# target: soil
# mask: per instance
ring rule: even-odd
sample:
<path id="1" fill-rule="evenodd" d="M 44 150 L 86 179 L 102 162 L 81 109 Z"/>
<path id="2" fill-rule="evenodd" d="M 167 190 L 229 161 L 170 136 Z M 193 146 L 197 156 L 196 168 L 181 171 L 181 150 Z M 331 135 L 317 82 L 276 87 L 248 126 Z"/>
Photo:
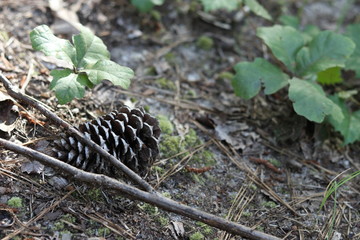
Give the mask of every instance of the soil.
<path id="1" fill-rule="evenodd" d="M 116 109 L 125 104 L 132 107 L 142 106 L 162 121 L 163 133 L 160 143 L 161 153 L 146 179 L 158 191 L 171 199 L 284 239 L 360 239 L 359 182 L 356 178 L 342 186 L 327 201 L 324 207 L 320 208 L 327 187 L 332 180 L 345 171 L 342 177 L 359 169 L 360 148 L 359 143 L 343 146 L 341 138 L 330 126 L 314 124 L 295 114 L 284 89 L 275 95 L 260 94 L 251 100 L 242 100 L 234 95 L 229 77 L 238 61 L 251 61 L 256 57 L 269 57 L 269 53 L 255 34 L 257 27 L 273 24 L 246 11 L 204 13 L 198 1 L 169 1 L 148 13 L 140 13 L 126 0 L 57 1 L 62 7 L 50 6 L 46 0 L 1 0 L 0 5 L 0 69 L 13 84 L 22 88 L 25 93 L 48 106 L 54 113 L 75 126 Z M 114 192 L 77 182 L 48 167 L 0 147 L 0 238 L 9 239 L 231 239 L 243 239 L 176 214 L 167 212 L 145 203 L 131 200 Z M 45 24 L 51 27 L 58 36 L 69 39 L 75 31 L 72 23 L 77 21 L 92 29 L 107 44 L 113 60 L 122 65 L 131 67 L 137 73 L 129 89 L 124 90 L 106 81 L 89 90 L 83 99 L 77 99 L 65 105 L 59 105 L 49 86 L 51 79 L 50 70 L 61 67 L 61 63 L 32 50 L 28 33 L 38 25 Z M 346 16 L 338 15 L 345 1 L 311 1 L 307 4 L 290 1 L 281 4 L 277 1 L 259 1 L 276 20 L 283 12 L 296 15 L 302 12 L 303 24 L 314 24 L 324 29 L 335 30 L 340 18 L 344 17 L 341 27 L 356 21 L 360 6 L 355 3 Z M 18 103 L 19 115 L 11 132 L 0 135 L 17 143 L 24 144 L 40 151 L 62 131 L 33 108 Z M 0 93 L 7 93 L 1 84 Z"/>

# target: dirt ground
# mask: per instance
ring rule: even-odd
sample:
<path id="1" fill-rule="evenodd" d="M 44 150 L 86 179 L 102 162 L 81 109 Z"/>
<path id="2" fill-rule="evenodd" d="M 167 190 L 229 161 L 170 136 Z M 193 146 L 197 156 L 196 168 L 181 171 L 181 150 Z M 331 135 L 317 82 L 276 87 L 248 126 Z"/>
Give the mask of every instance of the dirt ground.
<path id="1" fill-rule="evenodd" d="M 116 0 L 64 1 L 62 7 L 50 5 L 46 0 L 0 0 L 0 69 L 13 84 L 22 88 L 25 93 L 48 106 L 54 113 L 75 126 L 123 106 L 142 106 L 160 119 L 163 132 L 160 142 L 160 156 L 146 179 L 158 191 L 174 200 L 284 239 L 360 239 L 359 182 L 357 178 L 341 187 L 321 210 L 320 205 L 328 184 L 339 174 L 346 170 L 347 175 L 359 169 L 360 147 L 358 143 L 347 146 L 342 145 L 340 136 L 328 126 L 315 124 L 295 114 L 284 91 L 268 97 L 262 94 L 246 102 L 234 95 L 229 78 L 236 63 L 240 61 L 250 61 L 267 53 L 263 44 L 255 35 L 256 27 L 273 24 L 246 11 L 242 14 L 229 12 L 204 13 L 198 1 L 169 1 L 147 14 L 139 13 L 128 1 Z M 25 157 L 0 148 L 0 238 L 9 239 L 244 239 L 138 201 L 133 201 L 107 190 L 75 182 L 50 168 L 34 162 Z M 59 105 L 53 92 L 49 90 L 50 76 L 49 71 L 60 66 L 57 61 L 32 50 L 28 33 L 39 24 L 46 24 L 59 36 L 69 39 L 75 30 L 70 23 L 78 22 L 92 29 L 96 35 L 101 37 L 111 52 L 112 60 L 132 68 L 136 73 L 129 89 L 125 90 L 105 82 L 88 91 L 85 97 L 65 105 Z M 282 13 L 295 14 L 302 12 L 302 24 L 314 24 L 324 29 L 335 30 L 344 1 L 303 1 L 307 4 L 294 1 L 260 1 L 276 20 Z M 34 109 L 25 105 L 19 105 L 20 113 L 10 134 L 2 133 L 1 137 L 38 149 L 42 148 L 62 131 Z M 360 3 L 354 3 L 343 20 L 343 25 L 359 21 Z M 7 92 L 0 83 L 0 92 Z"/>

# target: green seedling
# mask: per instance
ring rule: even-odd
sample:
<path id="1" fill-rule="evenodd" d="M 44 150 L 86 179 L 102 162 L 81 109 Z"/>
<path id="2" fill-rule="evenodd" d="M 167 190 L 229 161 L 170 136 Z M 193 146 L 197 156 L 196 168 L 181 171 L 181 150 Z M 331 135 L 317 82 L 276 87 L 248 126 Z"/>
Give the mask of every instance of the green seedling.
<path id="1" fill-rule="evenodd" d="M 73 45 L 70 41 L 56 37 L 47 25 L 42 25 L 35 28 L 30 34 L 31 43 L 34 50 L 42 51 L 45 55 L 52 56 L 64 61 L 69 67 L 64 69 L 52 70 L 50 74 L 54 77 L 49 87 L 55 91 L 56 96 L 60 104 L 64 104 L 69 102 L 75 98 L 81 98 L 84 96 L 86 87 L 91 88 L 98 84 L 105 79 L 110 81 L 114 84 L 124 88 L 128 88 L 130 84 L 130 80 L 134 75 L 133 70 L 127 67 L 122 66 L 110 60 L 110 54 L 102 40 L 96 36 L 87 28 L 81 25 L 77 25 L 81 33 L 74 36 L 72 38 Z"/>
<path id="2" fill-rule="evenodd" d="M 290 26 L 275 25 L 271 27 L 261 27 L 257 29 L 257 34 L 271 50 L 275 58 L 285 66 L 286 71 L 262 58 L 257 58 L 252 62 L 240 62 L 234 67 L 236 74 L 232 81 L 235 94 L 245 99 L 249 99 L 257 95 L 263 87 L 266 95 L 275 93 L 284 88 L 288 88 L 288 96 L 293 103 L 293 107 L 296 113 L 316 123 L 328 122 L 343 135 L 345 144 L 351 143 L 360 140 L 360 111 L 351 112 L 343 100 L 339 98 L 338 94 L 329 95 L 323 90 L 323 85 L 342 83 L 341 69 L 351 69 L 360 72 L 360 44 L 359 39 L 360 25 L 352 26 L 348 28 L 346 36 L 329 31 L 320 31 L 315 28 L 309 28 L 302 32 Z M 296 26 L 292 19 L 282 20 Z"/>

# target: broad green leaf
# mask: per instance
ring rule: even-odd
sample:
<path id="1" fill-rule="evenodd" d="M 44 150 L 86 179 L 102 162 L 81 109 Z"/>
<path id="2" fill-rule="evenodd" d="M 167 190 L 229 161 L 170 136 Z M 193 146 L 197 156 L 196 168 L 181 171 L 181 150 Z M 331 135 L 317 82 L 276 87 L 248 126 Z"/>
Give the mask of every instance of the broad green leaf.
<path id="1" fill-rule="evenodd" d="M 281 22 L 283 26 L 284 25 L 292 27 L 295 29 L 298 29 L 300 25 L 300 21 L 298 17 L 297 16 L 289 15 L 281 15 L 279 18 L 280 24 Z"/>
<path id="2" fill-rule="evenodd" d="M 326 69 L 337 66 L 340 67 L 345 67 L 345 62 L 355 49 L 355 45 L 352 40 L 339 34 L 329 31 L 322 31 L 311 41 L 307 47 L 303 47 L 297 54 L 296 58 L 297 64 L 297 75 L 302 76 L 314 75 Z"/>
<path id="3" fill-rule="evenodd" d="M 257 36 L 261 38 L 271 50 L 275 57 L 284 63 L 290 71 L 294 72 L 296 64 L 295 59 L 296 54 L 300 48 L 304 46 L 304 41 L 301 33 L 292 27 L 276 25 L 271 27 L 261 27 L 257 29 Z"/>
<path id="4" fill-rule="evenodd" d="M 360 140 L 360 110 L 359 110 L 355 112 L 351 113 L 349 109 L 346 105 L 344 101 L 337 96 L 336 95 L 334 96 L 330 96 L 330 99 L 341 108 L 344 118 L 341 122 L 337 121 L 331 117 L 327 118 L 328 121 L 335 129 L 336 130 L 340 132 L 344 138 L 344 144 L 347 144 L 355 142 Z"/>
<path id="5" fill-rule="evenodd" d="M 83 71 L 87 73 L 89 79 L 93 84 L 97 84 L 106 79 L 107 80 L 111 81 L 113 84 L 118 85 L 125 89 L 129 87 L 130 83 L 130 79 L 134 76 L 134 74 L 133 70 L 127 67 L 121 66 L 118 64 L 112 61 L 108 60 L 100 60 L 95 64 L 86 66 L 84 70 Z"/>
<path id="6" fill-rule="evenodd" d="M 350 57 L 346 62 L 346 69 L 350 69 L 355 71 L 357 77 L 360 77 L 360 24 L 352 24 L 354 25 L 349 25 L 346 30 L 346 35 L 353 40 L 353 41 L 356 45 L 355 51 L 353 53 Z"/>
<path id="7" fill-rule="evenodd" d="M 289 89 L 289 97 L 293 104 L 294 109 L 296 113 L 306 118 L 311 121 L 319 123 L 323 122 L 325 117 L 331 115 L 334 119 L 341 122 L 344 117 L 340 108 L 332 101 L 326 96 L 323 90 L 320 86 L 315 83 L 309 81 L 301 80 L 297 78 L 294 78 L 289 81 L 290 86 Z"/>
<path id="8" fill-rule="evenodd" d="M 265 88 L 264 90 L 265 94 L 272 94 L 274 93 L 288 84 L 288 76 L 285 74 L 278 68 L 267 61 L 261 58 L 256 58 L 254 62 L 240 62 L 234 67 L 236 74 L 232 81 L 232 85 L 234 89 L 236 95 L 246 99 L 250 99 L 259 93 L 262 83 Z"/>
<path id="9" fill-rule="evenodd" d="M 83 98 L 85 91 L 85 85 L 88 81 L 86 74 L 75 74 L 72 70 L 68 69 L 61 70 L 52 70 L 50 75 L 54 77 L 50 85 L 50 89 L 54 90 L 57 98 L 60 104 L 64 104 L 69 102 L 75 98 Z"/>
<path id="10" fill-rule="evenodd" d="M 341 83 L 343 80 L 341 74 L 341 68 L 339 67 L 331 67 L 333 68 L 329 68 L 317 74 L 317 81 L 322 84 L 332 84 Z"/>
<path id="11" fill-rule="evenodd" d="M 89 64 L 95 64 L 98 60 L 105 59 L 110 59 L 110 54 L 102 40 L 91 32 L 91 30 L 83 26 L 79 26 L 81 31 L 81 33 L 77 35 L 73 36 L 73 42 L 75 46 L 76 52 L 76 57 L 77 61 L 76 68 L 80 69 Z"/>
<path id="12" fill-rule="evenodd" d="M 137 8 L 140 12 L 147 12 L 151 10 L 154 6 L 154 4 L 152 0 L 131 0 L 131 4 Z"/>
<path id="13" fill-rule="evenodd" d="M 238 0 L 225 0 L 227 1 L 221 0 L 200 0 L 203 6 L 205 11 L 214 11 L 218 10 L 223 9 L 230 11 L 236 10 L 238 8 L 240 1 Z"/>
<path id="14" fill-rule="evenodd" d="M 35 50 L 42 51 L 46 55 L 55 57 L 59 59 L 67 61 L 69 63 L 76 65 L 76 54 L 75 49 L 71 43 L 67 40 L 58 38 L 53 34 L 48 26 L 44 25 L 40 25 L 30 32 L 30 37 L 33 49 Z"/>
<path id="15" fill-rule="evenodd" d="M 255 13 L 255 14 L 268 20 L 272 20 L 272 18 L 266 9 L 255 0 L 245 0 L 245 5 L 249 7 L 251 11 Z"/>

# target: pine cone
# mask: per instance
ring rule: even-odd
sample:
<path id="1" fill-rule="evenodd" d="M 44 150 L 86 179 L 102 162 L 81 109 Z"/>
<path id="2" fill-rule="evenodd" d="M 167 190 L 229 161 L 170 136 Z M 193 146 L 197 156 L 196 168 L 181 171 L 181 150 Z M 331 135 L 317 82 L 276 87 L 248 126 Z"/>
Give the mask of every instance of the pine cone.
<path id="1" fill-rule="evenodd" d="M 80 125 L 78 130 L 99 145 L 105 150 L 118 159 L 135 172 L 143 176 L 147 173 L 152 164 L 159 153 L 158 144 L 159 137 L 161 133 L 157 119 L 153 117 L 142 109 L 137 108 L 131 109 L 126 106 L 122 106 L 118 111 L 114 111 L 106 115 Z M 53 151 L 58 159 L 68 163 L 76 167 L 86 171 L 111 175 L 116 175 L 116 168 L 110 162 L 103 160 L 99 154 L 94 152 L 75 138 L 71 136 L 67 136 L 55 141 Z"/>

